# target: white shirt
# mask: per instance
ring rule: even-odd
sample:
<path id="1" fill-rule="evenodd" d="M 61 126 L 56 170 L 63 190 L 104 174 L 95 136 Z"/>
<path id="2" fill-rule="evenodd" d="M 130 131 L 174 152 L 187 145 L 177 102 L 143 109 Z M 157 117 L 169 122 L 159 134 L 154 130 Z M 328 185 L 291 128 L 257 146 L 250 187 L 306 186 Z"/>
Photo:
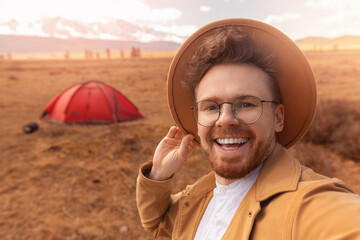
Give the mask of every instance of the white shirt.
<path id="1" fill-rule="evenodd" d="M 237 180 L 229 185 L 222 185 L 217 182 L 215 187 L 213 196 L 208 205 L 201 220 L 195 236 L 194 240 L 216 240 L 221 239 L 228 227 L 239 205 L 249 190 L 253 185 L 255 183 L 262 165 L 254 170 L 245 177 Z"/>

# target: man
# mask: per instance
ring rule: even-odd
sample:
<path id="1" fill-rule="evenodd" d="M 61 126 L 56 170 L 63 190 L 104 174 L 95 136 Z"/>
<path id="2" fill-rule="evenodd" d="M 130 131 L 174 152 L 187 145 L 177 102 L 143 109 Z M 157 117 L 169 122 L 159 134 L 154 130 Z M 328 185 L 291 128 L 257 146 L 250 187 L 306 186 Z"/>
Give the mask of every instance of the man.
<path id="1" fill-rule="evenodd" d="M 315 81 L 307 60 L 293 42 L 276 29 L 263 23 L 247 19 L 229 19 L 212 23 L 200 29 L 185 42 L 174 59 L 168 75 L 168 96 L 171 113 L 178 127 L 172 127 L 157 147 L 152 161 L 141 166 L 137 186 L 137 203 L 143 227 L 156 236 L 166 236 L 175 239 L 360 239 L 360 197 L 352 192 L 343 182 L 322 176 L 303 166 L 285 150 L 300 140 L 309 127 L 314 116 L 316 101 Z M 214 171 L 176 195 L 171 195 L 171 183 L 174 175 L 188 159 L 196 144 L 200 143 Z"/>

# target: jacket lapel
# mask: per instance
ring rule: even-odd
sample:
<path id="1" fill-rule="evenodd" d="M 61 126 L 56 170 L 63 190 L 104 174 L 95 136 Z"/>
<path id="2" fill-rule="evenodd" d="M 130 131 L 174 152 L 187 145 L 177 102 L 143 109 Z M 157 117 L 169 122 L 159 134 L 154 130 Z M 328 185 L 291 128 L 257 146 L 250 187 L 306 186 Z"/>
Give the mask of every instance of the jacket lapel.
<path id="1" fill-rule="evenodd" d="M 291 155 L 288 152 L 284 147 L 277 143 L 272 154 L 265 162 L 261 170 L 258 178 L 255 184 L 255 195 L 256 201 L 260 202 L 265 200 L 273 196 L 282 192 L 295 191 L 297 187 L 301 174 L 301 166 L 299 162 Z"/>
<path id="2" fill-rule="evenodd" d="M 287 150 L 277 143 L 272 154 L 264 163 L 257 180 L 255 183 L 246 195 L 239 206 L 222 239 L 249 239 L 254 223 L 255 223 L 257 214 L 261 211 L 261 202 L 266 200 L 271 197 L 282 192 L 293 191 L 297 189 L 297 185 L 301 174 L 301 164 L 287 152 Z"/>
<path id="3" fill-rule="evenodd" d="M 175 234 L 174 239 L 194 239 L 198 226 L 205 211 L 207 206 L 213 195 L 213 190 L 216 186 L 215 181 L 215 177 L 213 171 L 207 175 L 201 178 L 193 185 L 188 186 L 184 191 L 181 198 L 179 202 L 178 225 L 177 230 L 178 230 Z"/>

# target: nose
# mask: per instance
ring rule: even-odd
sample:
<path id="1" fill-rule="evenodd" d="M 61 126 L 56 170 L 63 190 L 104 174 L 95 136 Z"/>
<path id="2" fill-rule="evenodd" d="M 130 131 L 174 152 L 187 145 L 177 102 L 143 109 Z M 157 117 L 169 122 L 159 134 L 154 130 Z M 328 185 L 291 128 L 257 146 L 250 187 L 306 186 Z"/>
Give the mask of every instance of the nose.
<path id="1" fill-rule="evenodd" d="M 232 105 L 230 104 L 223 103 L 221 107 L 220 105 L 220 115 L 218 119 L 215 124 L 216 126 L 220 127 L 227 127 L 233 125 L 239 125 L 240 122 L 236 119 L 232 111 Z"/>

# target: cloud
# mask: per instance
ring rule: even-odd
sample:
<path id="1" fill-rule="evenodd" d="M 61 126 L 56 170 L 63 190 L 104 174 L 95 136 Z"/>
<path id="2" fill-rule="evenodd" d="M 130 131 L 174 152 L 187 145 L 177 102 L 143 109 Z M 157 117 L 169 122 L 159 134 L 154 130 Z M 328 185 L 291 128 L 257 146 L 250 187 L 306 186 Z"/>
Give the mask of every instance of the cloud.
<path id="1" fill-rule="evenodd" d="M 177 10 L 179 9 L 171 8 L 166 8 L 162 9 L 152 9 L 150 14 L 147 18 L 152 20 L 150 21 L 168 21 L 178 19 L 181 17 L 181 11 Z"/>
<path id="2" fill-rule="evenodd" d="M 337 12 L 328 16 L 324 18 L 323 18 L 322 22 L 326 24 L 339 24 L 346 25 L 350 23 L 355 23 L 359 28 L 360 18 L 360 10 L 349 10 L 347 11 Z"/>
<path id="3" fill-rule="evenodd" d="M 116 20 L 110 21 L 103 23 L 100 22 L 88 23 L 75 20 L 65 19 L 58 17 L 55 18 L 44 18 L 39 21 L 42 27 L 43 32 L 48 36 L 54 37 L 67 38 L 79 37 L 92 38 L 98 38 L 106 36 L 110 38 L 116 38 L 122 40 L 137 40 L 136 37 L 139 31 L 144 31 L 148 29 L 142 28 L 134 24 L 127 22 L 123 20 Z"/>
<path id="4" fill-rule="evenodd" d="M 360 1 L 356 0 L 309 0 L 305 2 L 305 6 L 309 8 L 313 11 L 326 11 L 327 14 L 323 17 L 322 17 L 320 21 L 323 26 L 331 29 L 328 34 L 329 35 L 331 34 L 332 37 L 340 35 L 353 34 L 360 34 L 359 21 L 360 23 Z"/>
<path id="5" fill-rule="evenodd" d="M 241 3 L 246 1 L 244 0 L 236 0 Z M 229 2 L 233 0 L 231 0 L 222 0 L 225 2 Z"/>
<path id="6" fill-rule="evenodd" d="M 203 12 L 207 12 L 211 11 L 211 8 L 208 6 L 203 5 L 200 7 L 200 11 Z"/>
<path id="7" fill-rule="evenodd" d="M 305 2 L 305 6 L 306 6 L 312 9 L 327 8 L 335 8 L 337 4 L 338 6 L 338 1 L 336 0 L 325 0 L 327 1 L 319 0 L 309 0 Z"/>
<path id="8" fill-rule="evenodd" d="M 305 2 L 305 6 L 306 6 L 312 9 L 341 9 L 345 10 L 354 9 L 359 9 L 360 5 L 360 1 L 356 0 L 309 0 Z"/>
<path id="9" fill-rule="evenodd" d="M 322 22 L 326 24 L 348 24 L 351 22 L 358 24 L 360 21 L 360 1 L 356 0 L 309 0 L 305 2 L 305 6 L 313 10 L 327 10 L 328 12 L 327 16 L 322 19 Z"/>
<path id="10" fill-rule="evenodd" d="M 278 15 L 269 15 L 264 21 L 269 24 L 274 24 L 274 25 L 289 21 L 292 21 L 298 19 L 300 17 L 300 13 L 293 12 L 289 12 L 284 14 Z"/>
<path id="11" fill-rule="evenodd" d="M 44 0 L 33 0 L 29 1 L 17 0 L 0 0 L 0 19 L 7 19 L 14 18 L 20 21 L 35 21 L 41 18 L 48 17 L 59 17 L 87 22 L 102 21 L 109 19 L 121 19 L 133 22 L 137 20 L 145 20 L 153 22 L 159 21 L 166 22 L 181 18 L 181 11 L 175 8 L 152 8 L 143 1 L 141 0 L 105 0 L 101 1 L 71 0 L 52 1 Z"/>
<path id="12" fill-rule="evenodd" d="M 19 26 L 19 22 L 17 20 L 13 19 L 10 20 L 1 22 L 0 21 L 0 26 L 3 27 L 7 27 L 8 29 L 9 30 L 13 32 L 16 32 L 17 27 Z"/>
<path id="13" fill-rule="evenodd" d="M 150 27 L 159 32 L 164 33 L 163 38 L 164 36 L 164 40 L 171 41 L 173 41 L 181 43 L 189 36 L 197 30 L 198 28 L 192 25 L 185 25 L 179 26 L 175 25 L 169 26 L 158 25 L 154 25 Z"/>
<path id="14" fill-rule="evenodd" d="M 193 32 L 196 27 L 189 25 L 176 25 L 176 21 L 182 17 L 182 12 L 175 8 L 153 8 L 148 5 L 142 0 L 105 0 L 101 1 L 71 0 L 54 1 L 40 0 L 25 1 L 19 0 L 0 0 L 0 34 L 14 34 L 44 36 L 50 36 L 64 38 L 82 37 L 87 38 L 106 38 L 124 40 L 138 40 L 142 41 L 159 40 L 175 40 L 180 43 L 187 37 L 189 32 Z"/>
<path id="15" fill-rule="evenodd" d="M 173 41 L 181 43 L 192 33 L 198 29 L 194 26 L 190 25 L 181 26 L 173 25 L 169 26 L 159 25 L 142 25 L 131 23 L 121 19 L 111 20 L 104 22 L 93 22 L 89 23 L 68 19 L 64 19 L 60 17 L 53 18 L 43 18 L 37 22 L 36 26 L 40 28 L 42 33 L 37 35 L 61 38 L 72 38 L 76 37 L 89 38 L 93 38 L 114 39 L 130 41 Z M 1 29 L 1 23 L 0 25 L 0 31 Z"/>
<path id="16" fill-rule="evenodd" d="M 41 28 L 42 28 L 40 24 L 35 22 L 22 22 L 12 19 L 8 21 L 0 20 L 0 34 L 16 34 L 25 35 L 42 36 L 46 36 L 43 32 Z"/>

